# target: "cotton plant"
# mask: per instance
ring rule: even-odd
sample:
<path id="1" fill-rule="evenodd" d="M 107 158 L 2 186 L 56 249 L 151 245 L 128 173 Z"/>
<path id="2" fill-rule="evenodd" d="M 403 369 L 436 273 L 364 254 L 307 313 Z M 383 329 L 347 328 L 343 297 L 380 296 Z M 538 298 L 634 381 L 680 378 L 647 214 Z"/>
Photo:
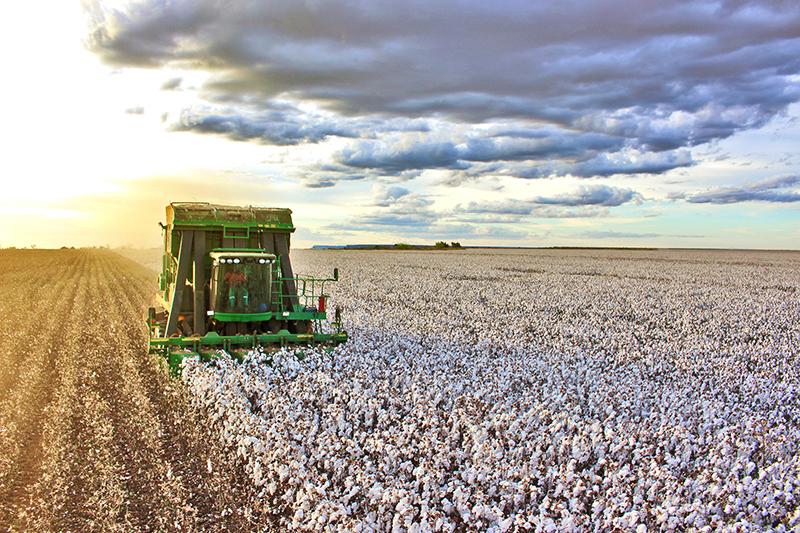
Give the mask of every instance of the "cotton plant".
<path id="1" fill-rule="evenodd" d="M 306 252 L 297 263 L 313 271 L 337 260 L 343 275 L 333 299 L 341 303 L 351 340 L 333 350 L 305 349 L 301 359 L 291 350 L 252 352 L 241 363 L 225 356 L 210 364 L 188 359 L 182 373 L 196 407 L 206 413 L 230 452 L 244 460 L 249 477 L 260 492 L 260 506 L 280 527 L 294 530 L 431 531 L 489 530 L 494 531 L 613 529 L 640 531 L 701 530 L 789 530 L 800 527 L 800 392 L 797 360 L 800 353 L 800 305 L 796 297 L 800 275 L 783 256 L 747 263 L 722 254 L 698 253 L 688 257 L 653 252 L 633 262 L 609 251 L 595 257 L 531 253 L 479 255 L 468 252 L 433 254 Z"/>

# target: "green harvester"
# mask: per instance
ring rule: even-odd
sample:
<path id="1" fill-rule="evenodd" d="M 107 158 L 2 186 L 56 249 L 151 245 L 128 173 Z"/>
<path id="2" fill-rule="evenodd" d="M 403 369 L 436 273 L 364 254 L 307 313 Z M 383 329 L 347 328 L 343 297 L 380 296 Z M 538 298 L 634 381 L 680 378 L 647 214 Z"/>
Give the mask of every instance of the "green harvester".
<path id="1" fill-rule="evenodd" d="M 166 225 L 162 224 L 164 249 L 156 305 L 148 310 L 149 345 L 151 353 L 159 353 L 165 357 L 173 374 L 178 374 L 184 357 L 198 356 L 203 360 L 212 360 L 222 350 L 240 359 L 249 351 L 260 347 L 265 350 L 319 345 L 330 347 L 347 341 L 347 334 L 342 328 L 340 311 L 336 307 L 333 322 L 326 321 L 330 301 L 325 285 L 338 280 L 338 269 L 334 268 L 331 278 L 294 276 L 290 259 L 290 236 L 294 231 L 290 209 L 228 206 L 194 202 L 173 202 L 166 207 Z"/>

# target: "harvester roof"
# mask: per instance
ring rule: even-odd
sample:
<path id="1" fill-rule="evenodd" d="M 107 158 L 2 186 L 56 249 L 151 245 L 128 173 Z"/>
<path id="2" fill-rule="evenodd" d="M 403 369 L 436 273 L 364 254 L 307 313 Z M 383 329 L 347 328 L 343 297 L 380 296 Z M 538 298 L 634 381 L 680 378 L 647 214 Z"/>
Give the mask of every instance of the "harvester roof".
<path id="1" fill-rule="evenodd" d="M 215 227 L 223 226 L 246 227 L 257 227 L 288 231 L 293 231 L 294 227 L 292 223 L 291 210 L 286 208 L 271 208 L 247 206 L 232 206 L 199 202 L 172 202 L 166 208 L 166 217 L 167 225 L 174 227 L 185 226 L 197 228 L 198 226 Z"/>

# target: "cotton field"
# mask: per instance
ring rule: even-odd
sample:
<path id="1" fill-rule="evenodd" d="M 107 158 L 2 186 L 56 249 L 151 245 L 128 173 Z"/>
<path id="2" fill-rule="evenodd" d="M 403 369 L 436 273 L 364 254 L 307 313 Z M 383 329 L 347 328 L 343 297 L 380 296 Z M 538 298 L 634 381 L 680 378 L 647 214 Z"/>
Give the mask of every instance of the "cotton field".
<path id="1" fill-rule="evenodd" d="M 800 255 L 794 253 L 681 251 L 522 251 L 472 250 L 455 252 L 293 251 L 296 271 L 323 275 L 333 264 L 340 268 L 342 281 L 334 286 L 334 304 L 341 305 L 351 341 L 331 352 L 310 352 L 302 362 L 289 353 L 253 353 L 241 364 L 225 356 L 209 366 L 190 360 L 182 372 L 193 406 L 207 415 L 231 459 L 240 458 L 258 495 L 256 511 L 270 517 L 276 529 L 348 531 L 503 531 L 622 530 L 641 531 L 724 530 L 790 530 L 800 528 Z"/>

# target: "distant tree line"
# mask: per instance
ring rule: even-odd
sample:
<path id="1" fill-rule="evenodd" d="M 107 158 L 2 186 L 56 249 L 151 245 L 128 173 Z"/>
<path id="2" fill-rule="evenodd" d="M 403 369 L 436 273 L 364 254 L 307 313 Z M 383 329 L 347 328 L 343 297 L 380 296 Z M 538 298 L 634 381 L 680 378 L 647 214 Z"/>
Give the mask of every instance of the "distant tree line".
<path id="1" fill-rule="evenodd" d="M 453 241 L 453 242 L 448 243 L 444 241 L 436 241 L 432 248 L 430 245 L 414 245 L 406 243 L 398 243 L 394 244 L 394 249 L 400 250 L 423 249 L 462 249 L 462 245 L 458 242 Z"/>

